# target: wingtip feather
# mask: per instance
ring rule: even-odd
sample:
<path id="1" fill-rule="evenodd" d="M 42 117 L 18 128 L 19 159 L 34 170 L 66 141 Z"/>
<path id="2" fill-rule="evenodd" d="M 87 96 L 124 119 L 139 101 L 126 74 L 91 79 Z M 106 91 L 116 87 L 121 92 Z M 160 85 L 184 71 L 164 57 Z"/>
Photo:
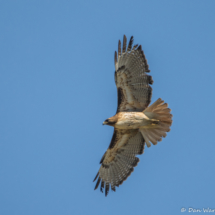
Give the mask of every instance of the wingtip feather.
<path id="1" fill-rule="evenodd" d="M 118 46 L 118 59 L 121 55 L 121 41 L 119 39 Z"/>
<path id="2" fill-rule="evenodd" d="M 127 51 L 131 51 L 133 42 L 133 36 L 131 36 L 127 50 Z"/>
<path id="3" fill-rule="evenodd" d="M 123 41 L 123 48 L 122 53 L 125 53 L 126 52 L 126 48 L 127 40 L 126 36 L 124 34 Z"/>
<path id="4" fill-rule="evenodd" d="M 97 178 L 99 174 L 99 172 L 98 172 L 93 181 L 94 182 Z"/>

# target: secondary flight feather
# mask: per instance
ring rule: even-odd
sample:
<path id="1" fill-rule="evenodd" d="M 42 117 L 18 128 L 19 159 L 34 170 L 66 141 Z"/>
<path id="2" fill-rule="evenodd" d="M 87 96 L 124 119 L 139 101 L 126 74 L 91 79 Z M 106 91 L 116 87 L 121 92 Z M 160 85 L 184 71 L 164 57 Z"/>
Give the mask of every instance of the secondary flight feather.
<path id="1" fill-rule="evenodd" d="M 114 56 L 115 64 L 115 81 L 117 89 L 118 99 L 118 104 L 116 114 L 103 122 L 104 125 L 114 126 L 114 132 L 109 146 L 102 158 L 100 162 L 101 166 L 94 180 L 95 182 L 97 180 L 95 187 L 96 190 L 99 186 L 102 193 L 104 188 L 106 197 L 110 188 L 115 192 L 115 187 L 121 185 L 133 171 L 140 159 L 135 156 L 143 153 L 145 144 L 150 148 L 151 144 L 156 145 L 158 141 L 161 141 L 163 137 L 166 137 L 166 132 L 170 132 L 170 127 L 172 123 L 172 116 L 167 104 L 160 98 L 150 106 L 152 91 L 151 85 L 153 84 L 152 76 L 148 75 L 150 71 L 144 54 L 141 45 L 136 45 L 132 47 L 133 43 L 133 36 L 131 37 L 127 48 L 127 37 L 124 35 L 122 48 L 121 43 L 119 39 L 118 48 L 118 54 L 116 51 Z"/>

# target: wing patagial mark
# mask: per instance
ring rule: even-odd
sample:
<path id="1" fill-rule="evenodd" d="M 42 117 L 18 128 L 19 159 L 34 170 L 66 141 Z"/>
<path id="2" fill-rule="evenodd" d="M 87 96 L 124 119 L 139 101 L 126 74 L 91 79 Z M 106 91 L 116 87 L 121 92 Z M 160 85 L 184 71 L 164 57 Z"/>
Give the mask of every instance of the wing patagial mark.
<path id="1" fill-rule="evenodd" d="M 114 129 L 114 133 L 112 137 L 111 142 L 109 146 L 109 149 L 111 149 L 115 146 L 117 139 L 117 134 L 115 130 Z M 104 159 L 105 158 L 103 158 L 102 163 Z"/>
<path id="2" fill-rule="evenodd" d="M 106 151 L 100 161 L 100 165 L 102 163 L 105 157 L 106 153 Z"/>
<path id="3" fill-rule="evenodd" d="M 119 112 L 119 108 L 123 102 L 124 100 L 124 96 L 122 88 L 119 87 L 117 90 L 118 92 L 118 100 L 117 113 Z"/>

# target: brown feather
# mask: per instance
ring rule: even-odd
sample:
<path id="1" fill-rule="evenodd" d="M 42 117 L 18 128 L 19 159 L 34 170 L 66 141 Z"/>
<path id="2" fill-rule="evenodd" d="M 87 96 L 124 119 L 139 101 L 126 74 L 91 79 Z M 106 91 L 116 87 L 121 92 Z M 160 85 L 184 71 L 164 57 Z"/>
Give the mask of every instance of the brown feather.
<path id="1" fill-rule="evenodd" d="M 95 191 L 97 189 L 100 183 L 101 179 L 100 176 L 97 181 L 96 185 L 94 189 Z"/>
<path id="2" fill-rule="evenodd" d="M 97 178 L 99 174 L 99 171 L 93 181 L 94 182 Z"/>
<path id="3" fill-rule="evenodd" d="M 115 65 L 116 67 L 117 59 L 117 52 L 115 50 L 114 59 Z"/>
<path id="4" fill-rule="evenodd" d="M 119 39 L 118 46 L 118 60 L 120 58 L 121 54 L 121 41 Z"/>
<path id="5" fill-rule="evenodd" d="M 131 36 L 127 50 L 127 52 L 131 51 L 133 42 L 133 36 Z"/>
<path id="6" fill-rule="evenodd" d="M 124 34 L 123 41 L 123 47 L 122 54 L 126 52 L 126 48 L 127 40 L 126 36 Z"/>

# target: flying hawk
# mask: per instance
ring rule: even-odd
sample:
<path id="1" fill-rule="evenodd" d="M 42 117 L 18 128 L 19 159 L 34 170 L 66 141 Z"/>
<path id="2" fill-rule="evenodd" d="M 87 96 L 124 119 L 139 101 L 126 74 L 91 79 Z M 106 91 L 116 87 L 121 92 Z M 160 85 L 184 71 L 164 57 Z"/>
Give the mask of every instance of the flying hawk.
<path id="1" fill-rule="evenodd" d="M 157 141 L 161 141 L 162 137 L 166 137 L 166 132 L 170 132 L 170 127 L 172 123 L 172 116 L 167 104 L 160 98 L 150 106 L 152 91 L 151 85 L 153 84 L 152 77 L 147 74 L 149 71 L 147 61 L 140 45 L 136 45 L 132 47 L 133 41 L 133 35 L 131 38 L 127 47 L 127 39 L 124 34 L 122 49 L 121 48 L 121 42 L 119 39 L 118 48 L 118 55 L 115 51 L 115 80 L 118 96 L 118 105 L 116 113 L 114 116 L 107 119 L 102 123 L 105 125 L 114 126 L 114 131 L 113 136 L 108 149 L 103 156 L 100 162 L 101 166 L 94 180 L 97 180 L 95 188 L 96 190 L 101 182 L 100 189 L 102 193 L 105 187 L 105 196 L 107 196 L 110 186 L 113 191 L 115 191 L 115 187 L 121 185 L 133 171 L 140 159 L 135 156 L 143 153 L 145 142 L 148 148 L 151 144 L 156 145 Z"/>

